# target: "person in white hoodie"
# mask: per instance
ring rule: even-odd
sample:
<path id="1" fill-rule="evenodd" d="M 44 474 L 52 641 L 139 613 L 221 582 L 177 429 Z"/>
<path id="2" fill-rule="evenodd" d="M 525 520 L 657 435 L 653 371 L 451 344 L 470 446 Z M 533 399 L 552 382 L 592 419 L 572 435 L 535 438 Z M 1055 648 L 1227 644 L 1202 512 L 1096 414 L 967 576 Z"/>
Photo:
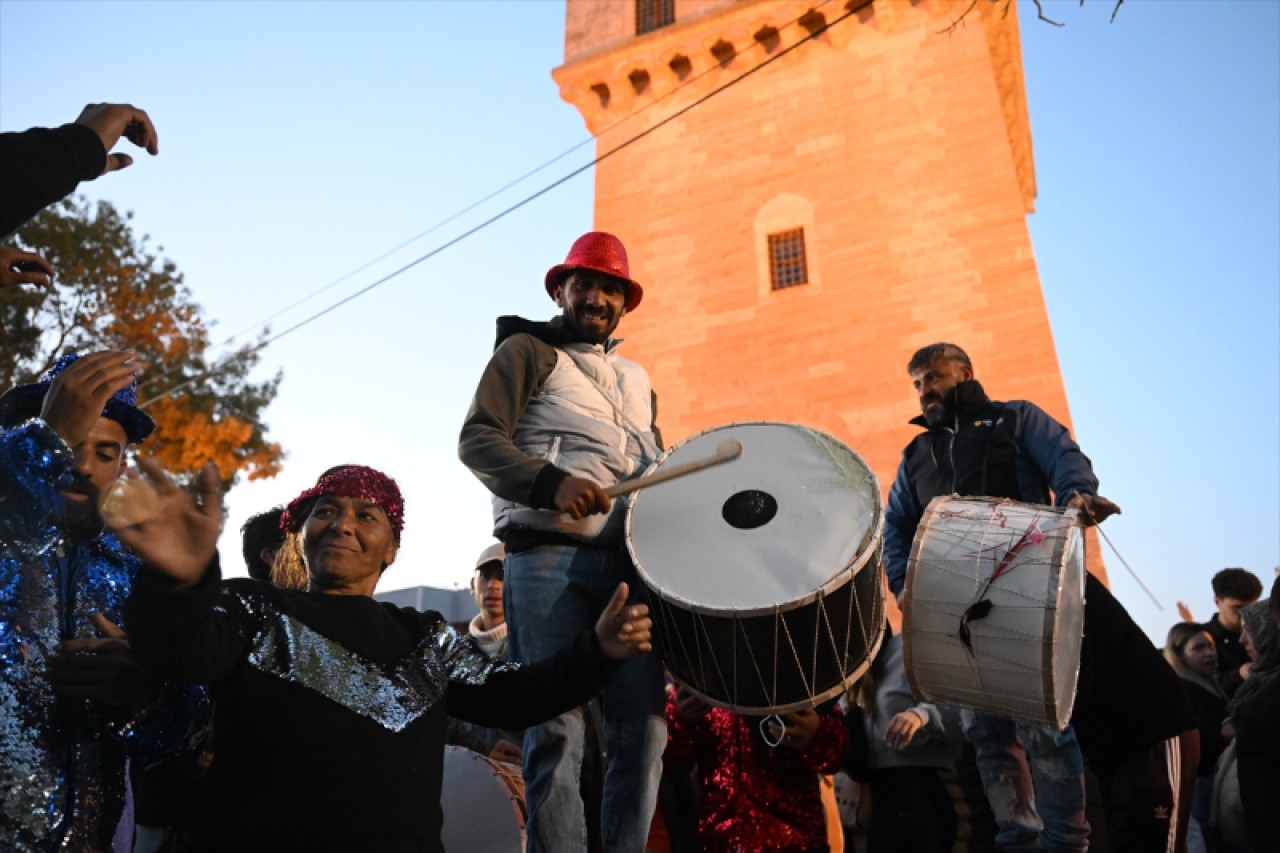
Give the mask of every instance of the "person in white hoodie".
<path id="1" fill-rule="evenodd" d="M 504 660 L 508 659 L 507 627 L 503 605 L 503 590 L 505 549 L 500 542 L 489 546 L 479 555 L 470 584 L 470 591 L 480 612 L 469 623 L 469 633 L 487 654 Z"/>
<path id="2" fill-rule="evenodd" d="M 482 551 L 477 561 L 470 583 L 470 590 L 480 612 L 468 624 L 468 633 L 485 653 L 496 659 L 508 660 L 507 626 L 503 606 L 503 589 L 505 549 L 501 543 L 494 543 Z M 450 717 L 446 737 L 446 743 L 465 747 L 492 759 L 519 766 L 522 761 L 521 732 L 481 726 Z"/>

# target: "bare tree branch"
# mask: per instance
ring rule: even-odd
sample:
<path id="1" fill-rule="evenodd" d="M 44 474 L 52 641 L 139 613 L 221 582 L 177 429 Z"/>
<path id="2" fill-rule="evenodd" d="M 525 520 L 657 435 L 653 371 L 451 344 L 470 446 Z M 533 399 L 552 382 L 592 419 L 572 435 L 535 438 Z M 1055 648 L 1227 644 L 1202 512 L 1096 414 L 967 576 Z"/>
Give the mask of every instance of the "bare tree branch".
<path id="1" fill-rule="evenodd" d="M 970 0 L 969 4 L 959 16 L 953 19 L 950 24 L 939 32 L 939 34 L 950 34 L 965 24 L 967 18 L 977 6 L 980 0 Z M 1042 0 L 1031 0 L 1036 7 L 1038 20 L 1042 21 L 1056 27 L 1063 27 L 1064 23 L 1050 18 L 1046 15 Z M 1108 23 L 1114 23 L 1118 13 L 1125 0 L 1116 0 Z M 1007 18 L 1011 5 L 1016 0 L 1003 0 L 1001 18 Z M 988 0 L 993 4 L 1002 2 L 1002 0 Z M 1084 7 L 1085 0 L 1079 0 L 1079 6 Z"/>
<path id="2" fill-rule="evenodd" d="M 1040 0 L 1033 0 L 1033 1 L 1038 13 L 1038 19 L 1054 26 L 1060 27 L 1064 26 L 1061 22 L 1055 21 L 1045 16 L 1043 8 Z M 1080 1 L 1083 5 L 1083 0 Z"/>
<path id="3" fill-rule="evenodd" d="M 972 0 L 959 16 L 953 19 L 949 26 L 939 31 L 939 34 L 950 34 L 965 23 L 967 18 L 978 4 L 979 0 Z M 1041 0 L 1032 0 L 1036 8 L 1038 20 L 1057 27 L 1063 27 L 1064 23 L 1046 17 Z M 1118 13 L 1125 0 L 1116 0 L 1108 23 L 1114 23 Z M 1006 18 L 1012 4 L 1016 0 L 1003 0 L 1001 17 Z M 1079 0 L 1079 6 L 1084 7 L 1085 0 Z M 988 0 L 993 4 L 1001 2 L 1001 0 Z"/>
<path id="4" fill-rule="evenodd" d="M 954 31 L 957 27 L 961 25 L 972 10 L 976 7 L 978 0 L 971 0 L 969 5 L 958 17 L 954 19 L 950 25 L 939 32 L 939 34 L 948 34 Z"/>

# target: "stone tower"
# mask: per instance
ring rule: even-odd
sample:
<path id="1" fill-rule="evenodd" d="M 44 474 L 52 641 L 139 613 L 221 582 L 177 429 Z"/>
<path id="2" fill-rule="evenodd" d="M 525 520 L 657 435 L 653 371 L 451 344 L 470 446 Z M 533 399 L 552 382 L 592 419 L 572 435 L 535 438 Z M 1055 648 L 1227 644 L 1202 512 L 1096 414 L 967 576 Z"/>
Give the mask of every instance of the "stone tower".
<path id="1" fill-rule="evenodd" d="M 579 109 L 602 154 L 646 129 L 653 132 L 602 161 L 596 169 L 595 228 L 619 234 L 629 249 L 633 276 L 645 286 L 644 305 L 623 321 L 624 353 L 647 366 L 658 394 L 660 424 L 669 443 L 709 426 L 756 419 L 801 422 L 840 436 L 871 464 L 887 493 L 918 408 L 904 367 L 915 348 L 943 339 L 964 346 L 993 398 L 1029 398 L 1069 425 L 1068 408 L 1026 222 L 1037 195 L 1015 3 L 933 0 L 567 0 L 565 63 L 552 73 L 564 99 Z M 708 94 L 757 68 L 712 98 Z"/>

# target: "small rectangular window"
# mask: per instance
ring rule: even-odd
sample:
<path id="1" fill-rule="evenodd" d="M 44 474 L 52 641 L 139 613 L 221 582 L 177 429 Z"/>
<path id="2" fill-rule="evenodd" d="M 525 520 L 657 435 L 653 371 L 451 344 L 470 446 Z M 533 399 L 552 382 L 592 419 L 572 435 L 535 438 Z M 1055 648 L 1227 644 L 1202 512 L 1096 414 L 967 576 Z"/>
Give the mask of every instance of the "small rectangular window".
<path id="1" fill-rule="evenodd" d="M 640 35 L 674 23 L 674 13 L 674 6 L 675 0 L 636 0 L 636 34 Z"/>
<path id="2" fill-rule="evenodd" d="M 803 228 L 768 235 L 771 286 L 775 290 L 808 283 Z"/>

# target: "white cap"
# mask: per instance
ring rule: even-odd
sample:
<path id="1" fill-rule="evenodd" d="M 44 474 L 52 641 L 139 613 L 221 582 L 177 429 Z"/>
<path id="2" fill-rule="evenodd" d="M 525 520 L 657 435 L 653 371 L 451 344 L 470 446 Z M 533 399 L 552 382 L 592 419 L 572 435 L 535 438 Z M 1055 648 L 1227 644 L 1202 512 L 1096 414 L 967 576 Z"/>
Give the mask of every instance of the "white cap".
<path id="1" fill-rule="evenodd" d="M 474 570 L 478 570 L 485 565 L 489 563 L 496 562 L 502 563 L 505 559 L 505 550 L 502 542 L 497 542 L 484 549 L 477 560 Z"/>

